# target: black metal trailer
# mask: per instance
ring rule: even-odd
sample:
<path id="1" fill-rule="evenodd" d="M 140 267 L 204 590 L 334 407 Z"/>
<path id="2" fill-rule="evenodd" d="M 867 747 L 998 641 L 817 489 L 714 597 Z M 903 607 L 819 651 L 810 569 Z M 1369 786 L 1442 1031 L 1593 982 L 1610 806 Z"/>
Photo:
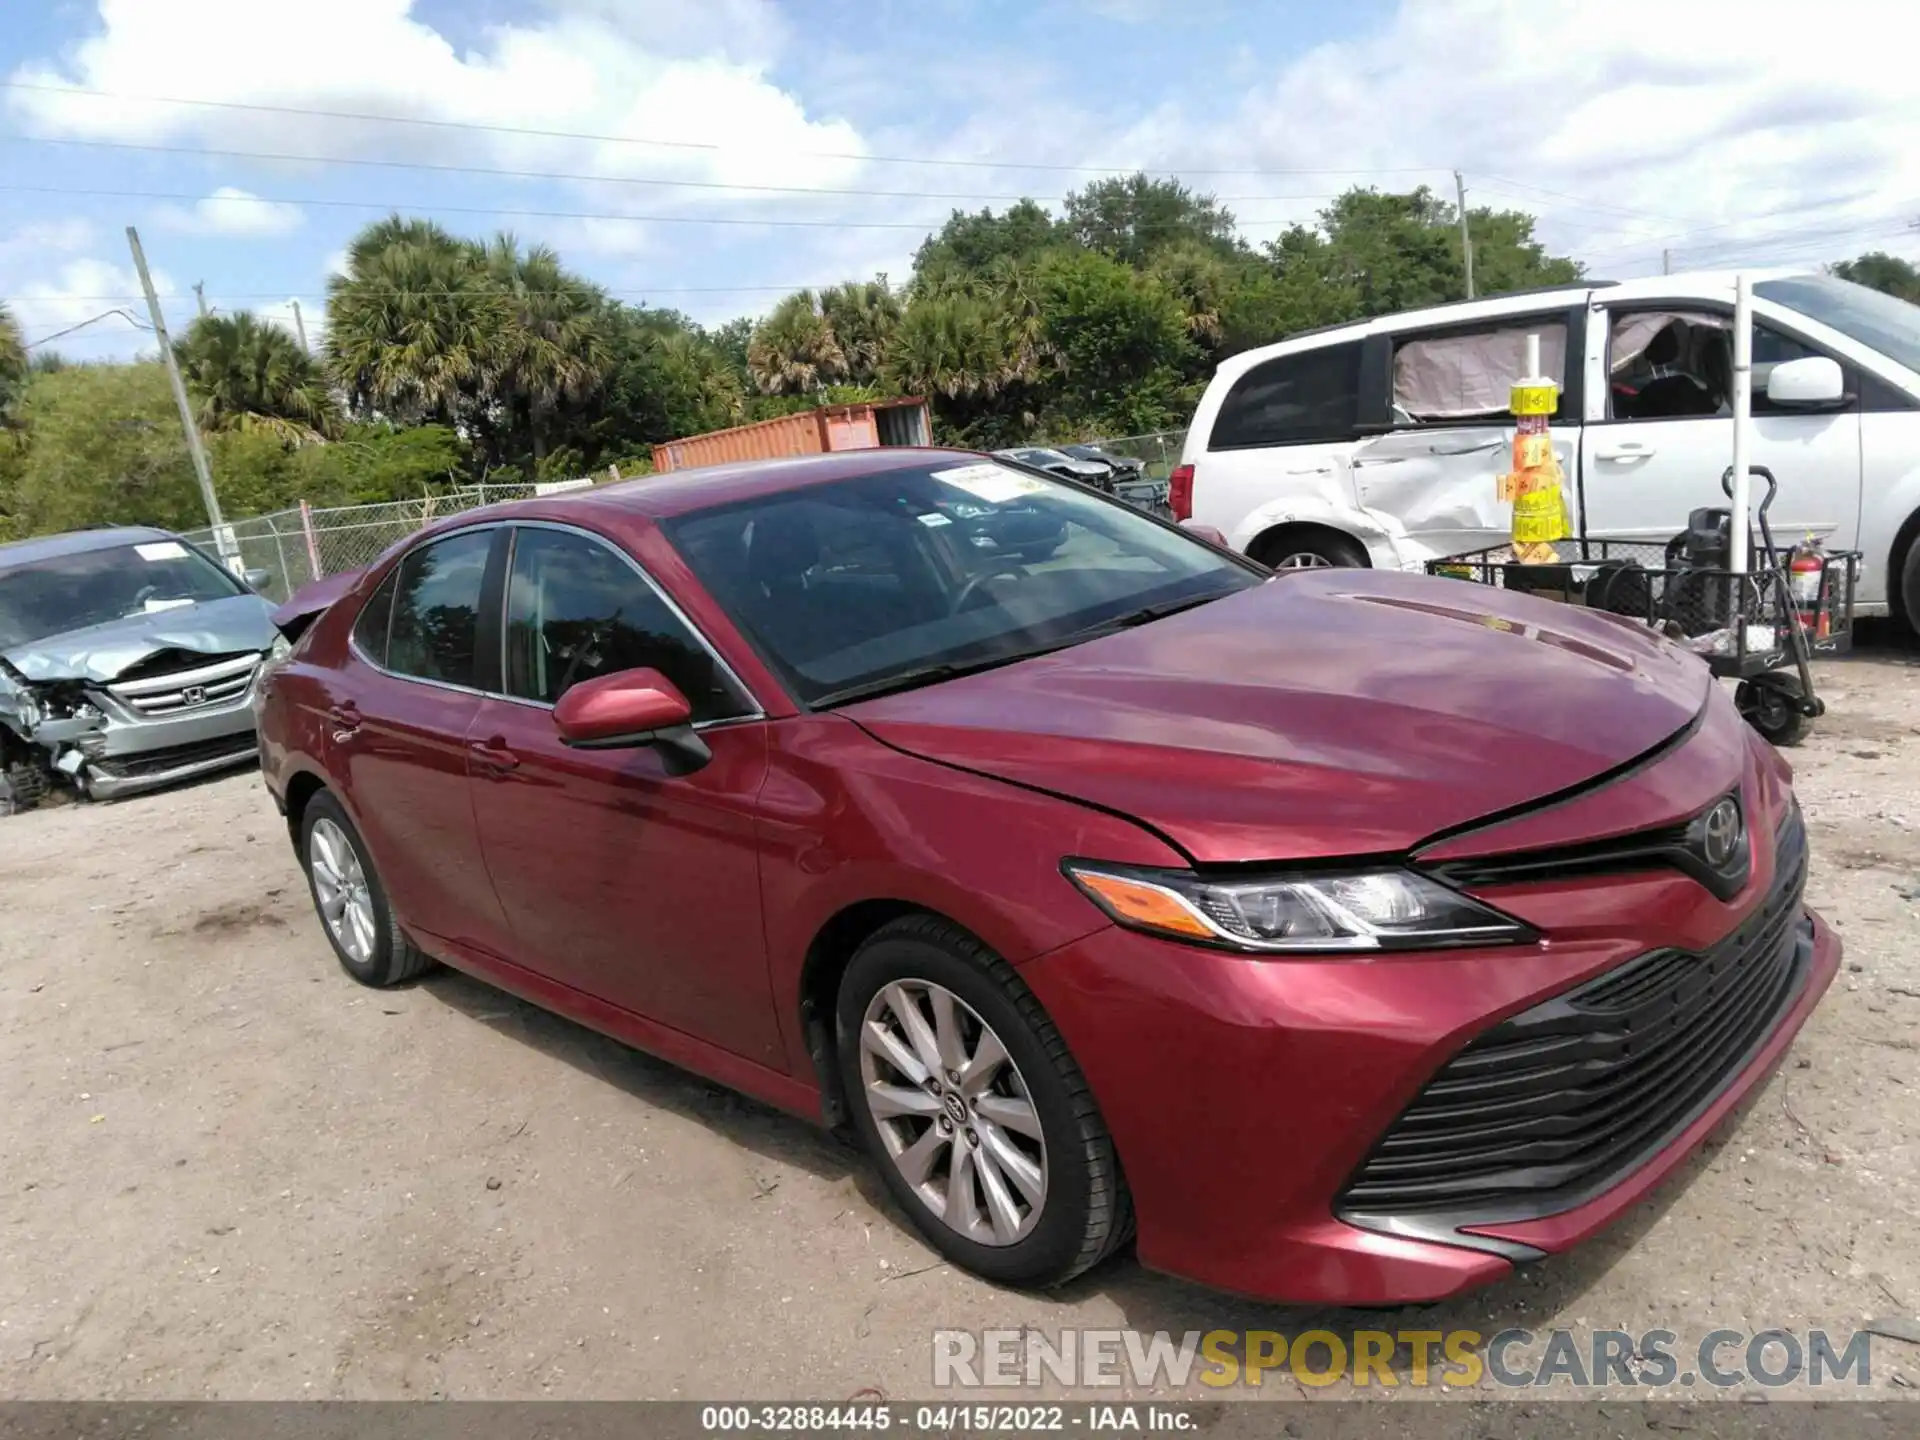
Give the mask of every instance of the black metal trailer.
<path id="1" fill-rule="evenodd" d="M 1736 574 L 1725 564 L 1732 512 L 1724 509 L 1694 510 L 1687 530 L 1664 543 L 1594 537 L 1555 542 L 1561 561 L 1522 564 L 1505 544 L 1427 563 L 1428 572 L 1586 606 L 1639 620 L 1704 657 L 1715 675 L 1737 679 L 1736 702 L 1746 720 L 1775 745 L 1797 744 L 1810 720 L 1825 712 L 1808 664 L 1813 657 L 1840 654 L 1850 649 L 1860 552 L 1826 551 L 1813 593 L 1796 595 L 1788 573 L 1793 548 L 1775 544 L 1767 517 L 1778 486 L 1770 470 L 1753 465 L 1749 473 L 1766 481 L 1767 491 L 1756 512 L 1759 534 L 1749 545 L 1748 571 Z M 1721 480 L 1731 498 L 1731 467 Z"/>

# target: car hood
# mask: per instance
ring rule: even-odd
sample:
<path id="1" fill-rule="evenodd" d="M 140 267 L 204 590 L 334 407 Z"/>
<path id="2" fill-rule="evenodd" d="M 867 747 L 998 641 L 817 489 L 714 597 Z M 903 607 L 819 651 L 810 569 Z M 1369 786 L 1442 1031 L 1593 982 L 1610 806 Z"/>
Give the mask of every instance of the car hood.
<path id="1" fill-rule="evenodd" d="M 845 707 L 842 712 L 885 743 L 911 753 L 1118 812 L 1149 825 L 1202 863 L 1406 852 L 1437 833 L 1580 785 L 1652 749 L 1688 725 L 1705 705 L 1712 680 L 1702 661 L 1629 621 L 1465 582 L 1395 572 L 1291 571 L 1251 590 L 1144 626 L 998 669 Z"/>
<path id="2" fill-rule="evenodd" d="M 152 655 L 171 650 L 213 655 L 268 649 L 275 636 L 270 603 L 258 595 L 248 594 L 138 615 L 44 638 L 0 652 L 0 657 L 25 679 L 38 682 L 76 680 L 106 683 Z"/>

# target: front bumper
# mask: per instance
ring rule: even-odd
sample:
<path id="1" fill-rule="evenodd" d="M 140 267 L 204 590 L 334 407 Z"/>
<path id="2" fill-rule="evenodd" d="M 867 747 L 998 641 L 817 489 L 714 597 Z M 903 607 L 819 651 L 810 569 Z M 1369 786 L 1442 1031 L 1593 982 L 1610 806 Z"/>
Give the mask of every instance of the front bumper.
<path id="1" fill-rule="evenodd" d="M 1557 1212 L 1521 1216 L 1495 1205 L 1384 1225 L 1379 1216 L 1341 1218 L 1348 1187 L 1431 1080 L 1478 1035 L 1654 950 L 1708 953 L 1777 898 L 1773 847 L 1758 846 L 1747 889 L 1725 905 L 1688 877 L 1660 870 L 1524 886 L 1525 918 L 1578 916 L 1536 946 L 1322 961 L 1251 958 L 1165 942 L 1114 927 L 1030 961 L 1021 972 L 1056 1022 L 1104 1111 L 1134 1198 L 1142 1263 L 1215 1287 L 1274 1301 L 1346 1304 L 1431 1302 L 1502 1277 L 1517 1263 L 1568 1247 L 1615 1219 L 1683 1161 L 1769 1073 L 1835 976 L 1841 954 L 1838 938 L 1791 893 L 1796 918 L 1793 980 L 1755 1041 L 1725 1065 L 1703 1097 Z"/>

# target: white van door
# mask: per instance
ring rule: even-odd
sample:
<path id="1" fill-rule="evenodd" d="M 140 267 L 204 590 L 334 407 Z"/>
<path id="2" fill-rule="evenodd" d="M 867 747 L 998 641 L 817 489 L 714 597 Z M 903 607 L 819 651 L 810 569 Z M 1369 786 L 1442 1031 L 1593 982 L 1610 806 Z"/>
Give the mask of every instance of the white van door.
<path id="1" fill-rule="evenodd" d="M 1731 463 L 1732 332 L 1730 312 L 1677 301 L 1603 307 L 1589 327 L 1605 383 L 1589 386 L 1591 411 L 1582 433 L 1584 525 L 1589 536 L 1665 541 L 1684 528 L 1692 509 L 1727 505 L 1721 479 Z M 1773 404 L 1766 398 L 1766 380 L 1774 365 L 1826 352 L 1775 324 L 1755 316 L 1751 463 L 1771 470 L 1780 488 L 1768 516 L 1777 542 L 1785 545 L 1815 534 L 1835 548 L 1853 548 L 1858 541 L 1862 450 L 1859 405 L 1819 412 L 1794 411 Z"/>
<path id="2" fill-rule="evenodd" d="M 1551 310 L 1393 332 L 1391 339 L 1391 431 L 1359 445 L 1352 458 L 1354 488 L 1361 507 L 1398 521 L 1415 560 L 1455 555 L 1508 542 L 1511 534 L 1511 505 L 1499 499 L 1498 478 L 1511 469 L 1513 428 L 1509 412 L 1511 386 L 1523 375 L 1528 336 L 1539 338 L 1542 369 L 1562 387 L 1563 413 L 1552 423 L 1568 496 L 1574 495 L 1577 472 L 1578 386 L 1569 387 L 1567 356 L 1575 318 L 1564 303 Z"/>

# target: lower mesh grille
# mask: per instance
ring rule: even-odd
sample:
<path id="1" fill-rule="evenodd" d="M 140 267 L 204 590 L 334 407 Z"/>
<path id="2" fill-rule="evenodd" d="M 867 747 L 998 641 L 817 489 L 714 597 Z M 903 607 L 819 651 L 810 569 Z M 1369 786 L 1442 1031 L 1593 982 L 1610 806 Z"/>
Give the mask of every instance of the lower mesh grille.
<path id="1" fill-rule="evenodd" d="M 1723 942 L 1702 956 L 1665 950 L 1649 953 L 1489 1029 L 1441 1069 L 1388 1131 L 1342 1195 L 1338 1210 L 1359 1217 L 1451 1212 L 1483 1218 L 1552 1213 L 1572 1207 L 1634 1168 L 1711 1103 L 1772 1029 L 1800 986 L 1807 850 L 1804 824 L 1796 808 L 1777 833 L 1775 883 L 1764 905 Z"/>

